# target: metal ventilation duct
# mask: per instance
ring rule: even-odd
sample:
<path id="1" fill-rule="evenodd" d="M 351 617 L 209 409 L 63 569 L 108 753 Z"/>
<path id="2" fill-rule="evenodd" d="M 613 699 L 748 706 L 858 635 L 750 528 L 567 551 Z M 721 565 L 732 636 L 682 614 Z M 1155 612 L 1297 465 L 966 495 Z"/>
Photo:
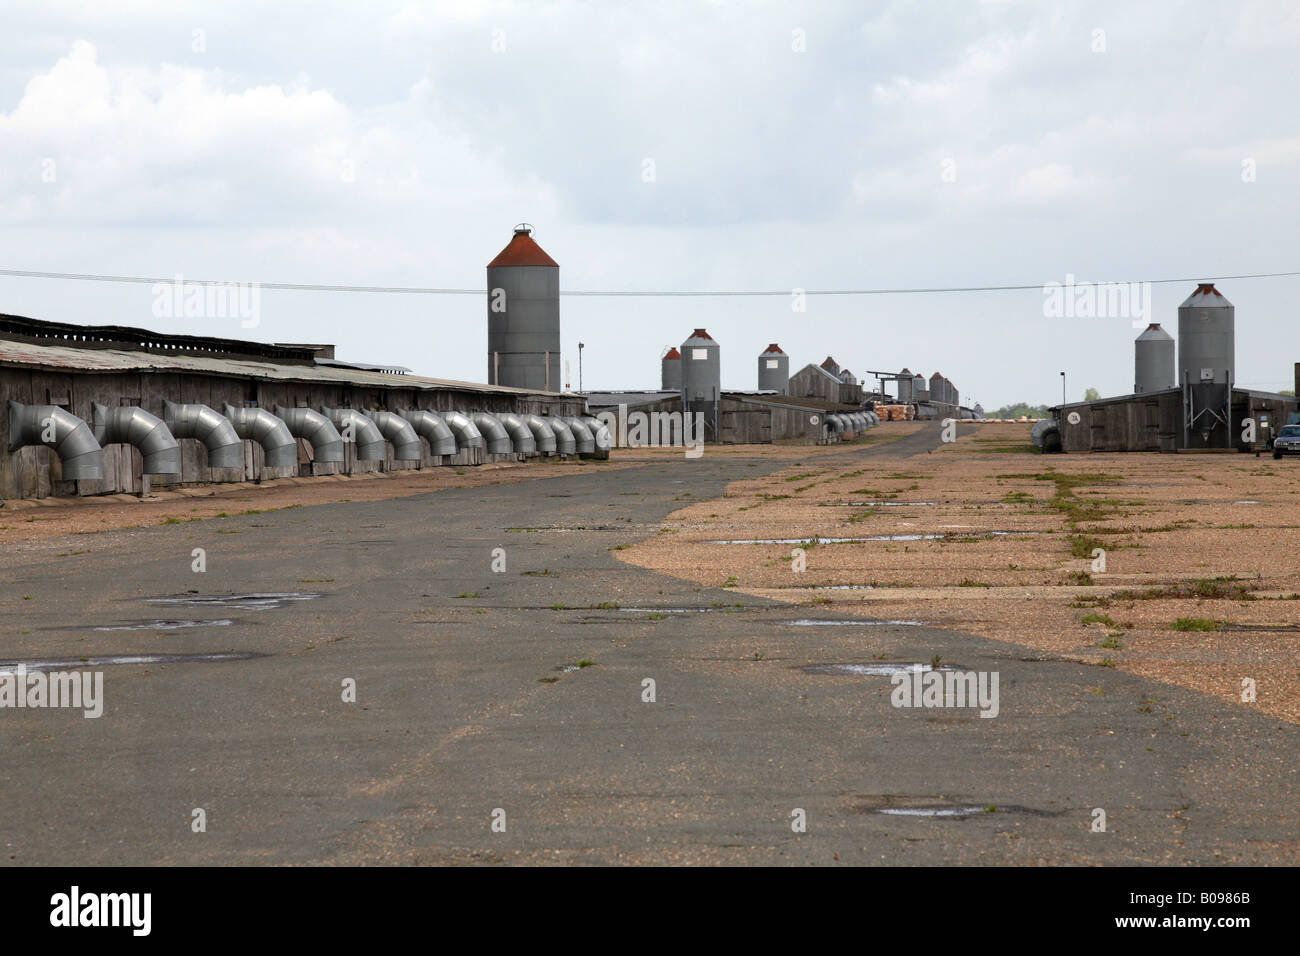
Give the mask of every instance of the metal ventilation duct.
<path id="1" fill-rule="evenodd" d="M 423 448 L 418 435 L 410 422 L 401 415 L 386 411 L 373 411 L 363 413 L 372 419 L 385 439 L 393 445 L 393 460 L 408 461 L 418 461 L 423 459 Z"/>
<path id="2" fill-rule="evenodd" d="M 613 446 L 614 442 L 613 437 L 607 425 L 599 419 L 591 416 L 585 416 L 581 419 L 591 431 L 595 442 L 596 452 L 608 452 Z"/>
<path id="3" fill-rule="evenodd" d="M 310 408 L 302 407 L 286 408 L 275 404 L 273 413 L 284 422 L 292 435 L 296 438 L 303 439 L 310 443 L 315 461 L 321 463 L 340 463 L 345 460 L 344 443 L 342 437 L 329 418 Z"/>
<path id="4" fill-rule="evenodd" d="M 418 436 L 425 438 L 429 444 L 431 456 L 451 456 L 457 453 L 456 439 L 449 427 L 437 413 L 427 410 L 403 410 L 400 414 L 411 424 Z"/>
<path id="5" fill-rule="evenodd" d="M 331 409 L 322 405 L 321 411 L 338 429 L 345 443 L 351 440 L 356 446 L 356 459 L 360 461 L 383 461 L 385 457 L 385 442 L 382 433 L 371 419 L 357 410 L 348 408 Z"/>
<path id="6" fill-rule="evenodd" d="M 521 416 L 523 420 L 532 432 L 537 449 L 541 454 L 555 454 L 557 450 L 556 434 L 545 419 L 540 416 L 530 414 Z"/>
<path id="7" fill-rule="evenodd" d="M 573 429 L 563 420 L 557 417 L 550 417 L 542 420 L 548 422 L 554 433 L 557 452 L 562 455 L 571 455 L 577 453 L 577 443 Z"/>
<path id="8" fill-rule="evenodd" d="M 164 401 L 164 420 L 168 428 L 176 439 L 196 439 L 203 443 L 207 452 L 207 467 L 212 468 L 244 468 L 242 441 L 230 421 L 214 409 L 202 404 L 178 404 Z"/>
<path id="9" fill-rule="evenodd" d="M 269 467 L 281 468 L 296 467 L 298 463 L 297 444 L 286 423 L 267 409 L 247 407 L 236 407 L 226 403 L 223 407 L 223 414 L 229 419 L 240 438 L 253 441 L 263 448 L 265 455 L 265 464 Z"/>
<path id="10" fill-rule="evenodd" d="M 531 429 L 520 416 L 505 411 L 497 414 L 497 418 L 505 428 L 510 437 L 515 452 L 531 456 L 538 455 L 538 448 Z"/>
<path id="11" fill-rule="evenodd" d="M 842 434 L 846 429 L 847 423 L 837 414 L 830 414 L 825 416 L 825 420 L 834 432 Z"/>
<path id="12" fill-rule="evenodd" d="M 564 421 L 569 426 L 574 438 L 577 453 L 581 455 L 595 454 L 596 444 L 594 434 L 589 424 L 584 419 L 576 417 L 564 417 Z"/>
<path id="13" fill-rule="evenodd" d="M 474 424 L 480 431 L 485 441 L 487 452 L 491 454 L 511 454 L 513 450 L 511 438 L 504 425 L 492 414 L 485 412 L 473 412 L 470 416 Z"/>
<path id="14" fill-rule="evenodd" d="M 102 450 L 88 425 L 72 413 L 53 405 L 26 405 L 10 400 L 8 404 L 9 429 L 8 446 L 11 452 L 27 446 L 40 445 L 53 449 L 60 459 L 63 480 L 90 480 L 103 478 Z"/>
<path id="15" fill-rule="evenodd" d="M 452 410 L 439 413 L 443 420 L 453 433 L 459 448 L 464 449 L 485 447 L 485 441 L 483 435 L 470 417 L 458 411 Z"/>
<path id="16" fill-rule="evenodd" d="M 181 471 L 181 457 L 179 444 L 162 420 L 138 406 L 109 407 L 98 403 L 92 403 L 94 437 L 101 446 L 109 444 L 129 444 L 141 452 L 143 463 L 142 471 L 147 474 L 179 475 Z"/>

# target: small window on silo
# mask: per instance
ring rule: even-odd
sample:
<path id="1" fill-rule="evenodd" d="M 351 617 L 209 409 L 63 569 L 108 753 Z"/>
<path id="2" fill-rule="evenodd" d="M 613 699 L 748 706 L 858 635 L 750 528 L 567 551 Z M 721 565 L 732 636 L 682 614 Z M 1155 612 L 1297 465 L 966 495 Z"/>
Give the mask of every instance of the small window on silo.
<path id="1" fill-rule="evenodd" d="M 707 360 L 708 354 L 708 350 L 705 348 L 694 348 L 692 351 L 692 360 Z"/>
<path id="2" fill-rule="evenodd" d="M 770 369 L 774 369 L 778 368 L 778 360 L 774 359 L 766 359 L 766 368 Z"/>

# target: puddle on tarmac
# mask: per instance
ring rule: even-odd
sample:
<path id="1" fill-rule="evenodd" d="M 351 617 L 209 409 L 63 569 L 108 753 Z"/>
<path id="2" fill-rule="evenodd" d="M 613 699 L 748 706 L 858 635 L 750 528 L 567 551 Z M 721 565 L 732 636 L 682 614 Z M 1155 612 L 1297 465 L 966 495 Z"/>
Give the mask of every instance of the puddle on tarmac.
<path id="1" fill-rule="evenodd" d="M 288 602 L 306 601 L 322 597 L 321 593 L 303 592 L 265 592 L 239 595 L 192 595 L 147 599 L 145 603 L 181 607 L 235 607 L 253 610 L 276 609 Z"/>
<path id="2" fill-rule="evenodd" d="M 883 808 L 874 812 L 887 815 L 917 817 L 962 817 L 989 812 L 999 812 L 995 810 L 979 807 L 956 807 L 952 808 Z"/>
<path id="3" fill-rule="evenodd" d="M 878 676 L 891 677 L 897 673 L 922 673 L 937 670 L 932 665 L 924 663 L 874 662 L 864 663 L 811 664 L 799 668 L 807 673 L 820 674 L 862 676 Z M 939 667 L 940 671 L 952 670 L 948 667 Z"/>
<path id="4" fill-rule="evenodd" d="M 866 619 L 849 621 L 843 620 L 800 619 L 796 620 L 777 622 L 784 626 L 799 626 L 803 627 L 818 626 L 925 626 L 925 622 L 917 620 L 882 620 Z"/>
<path id="5" fill-rule="evenodd" d="M 95 626 L 88 629 L 96 631 L 175 630 L 202 627 L 217 627 L 233 625 L 234 621 L 230 619 L 215 619 L 211 620 L 158 620 L 127 624 Z"/>
<path id="6" fill-rule="evenodd" d="M 0 672 L 9 671 L 21 665 L 28 671 L 56 669 L 74 669 L 101 666 L 164 663 L 221 662 L 253 659 L 265 655 L 249 652 L 229 652 L 223 653 L 189 654 L 161 654 L 113 655 L 70 658 L 0 661 Z"/>
<path id="7" fill-rule="evenodd" d="M 1240 500 L 1232 502 L 1233 504 L 1242 505 L 1249 505 L 1260 504 L 1260 502 L 1256 500 Z"/>

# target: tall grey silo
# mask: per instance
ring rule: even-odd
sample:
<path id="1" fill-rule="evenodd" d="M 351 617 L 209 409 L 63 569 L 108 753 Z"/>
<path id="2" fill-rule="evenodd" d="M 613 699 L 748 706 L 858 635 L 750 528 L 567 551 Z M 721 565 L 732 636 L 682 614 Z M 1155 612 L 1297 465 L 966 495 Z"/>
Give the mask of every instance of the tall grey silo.
<path id="1" fill-rule="evenodd" d="M 1183 443 L 1186 447 L 1233 447 L 1238 432 L 1236 426 L 1231 424 L 1231 386 L 1235 378 L 1235 310 L 1231 303 L 1209 283 L 1203 283 L 1178 307 L 1177 384 L 1188 384 L 1188 400 L 1185 404 Z"/>
<path id="2" fill-rule="evenodd" d="M 929 395 L 932 402 L 938 404 L 943 404 L 947 401 L 943 383 L 944 379 L 942 375 L 936 371 L 931 376 L 929 380 Z"/>
<path id="3" fill-rule="evenodd" d="M 1224 384 L 1235 377 L 1235 310 L 1231 303 L 1209 283 L 1202 283 L 1178 308 L 1178 380 L 1181 384 L 1184 372 L 1190 384 L 1209 383 Z"/>
<path id="4" fill-rule="evenodd" d="M 520 223 L 509 243 L 487 267 L 488 313 L 488 383 L 547 391 L 560 391 L 562 387 L 558 264 L 531 238 L 532 226 Z"/>
<path id="5" fill-rule="evenodd" d="M 663 356 L 661 362 L 661 391 L 680 391 L 682 384 L 682 369 L 681 354 L 676 347 L 670 347 Z"/>
<path id="6" fill-rule="evenodd" d="M 840 381 L 844 384 L 851 385 L 855 385 L 859 384 L 857 379 L 849 369 L 845 368 L 840 370 L 839 375 Z"/>
<path id="7" fill-rule="evenodd" d="M 695 330 L 681 346 L 682 377 L 685 411 L 703 414 L 706 425 L 705 435 L 717 441 L 718 404 L 720 397 L 720 346 L 703 328 Z"/>
<path id="8" fill-rule="evenodd" d="M 912 384 L 911 395 L 912 402 L 919 402 L 928 399 L 927 382 L 923 374 L 918 372 L 914 375 Z"/>
<path id="9" fill-rule="evenodd" d="M 947 397 L 947 401 L 954 406 L 959 406 L 959 394 L 957 389 L 950 379 L 945 378 L 944 380 Z"/>
<path id="10" fill-rule="evenodd" d="M 1159 323 L 1152 323 L 1136 338 L 1134 347 L 1135 365 L 1135 375 L 1134 394 L 1158 391 L 1175 387 L 1175 343 L 1173 337 L 1163 330 Z"/>
<path id="11" fill-rule="evenodd" d="M 772 343 L 758 356 L 758 390 L 763 391 L 773 391 L 787 395 L 789 388 L 789 356 L 785 354 L 778 344 Z"/>
<path id="12" fill-rule="evenodd" d="M 912 401 L 913 383 L 912 373 L 906 367 L 900 372 L 900 376 L 897 381 L 898 395 L 898 401 L 901 403 L 908 403 Z"/>

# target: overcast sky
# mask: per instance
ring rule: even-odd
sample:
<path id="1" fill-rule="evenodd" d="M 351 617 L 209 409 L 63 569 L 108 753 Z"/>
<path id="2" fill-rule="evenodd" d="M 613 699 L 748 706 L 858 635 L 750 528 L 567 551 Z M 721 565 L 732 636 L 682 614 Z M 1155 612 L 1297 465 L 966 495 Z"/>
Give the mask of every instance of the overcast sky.
<path id="1" fill-rule="evenodd" d="M 526 219 L 569 290 L 761 290 L 932 287 L 1228 275 L 1300 270 L 1300 5 L 1294 1 L 1232 3 L 563 3 L 105 3 L 7 0 L 0 42 L 0 269 L 358 285 L 484 288 L 484 267 Z M 563 349 L 577 387 L 577 341 L 583 341 L 586 388 L 658 387 L 660 353 L 702 325 L 721 343 L 724 387 L 755 389 L 757 353 L 778 341 L 797 368 L 831 355 L 850 369 L 938 370 L 984 406 L 1059 400 L 1063 369 L 1073 401 L 1090 385 L 1109 395 L 1132 391 L 1132 319 L 1047 317 L 1042 291 L 810 298 L 800 314 L 787 296 L 763 298 L 564 298 Z M 0 311 L 47 319 L 279 341 L 337 342 L 340 358 L 407 365 L 423 375 L 482 381 L 486 378 L 486 297 L 263 291 L 259 326 L 242 330 L 238 318 L 157 318 L 150 287 L 0 276 Z M 1296 306 L 1300 277 L 1226 281 L 1218 287 L 1237 307 L 1237 380 L 1257 388 L 1290 388 L 1300 348 Z M 1193 284 L 1154 286 L 1152 318 L 1176 335 L 1176 309 Z"/>

